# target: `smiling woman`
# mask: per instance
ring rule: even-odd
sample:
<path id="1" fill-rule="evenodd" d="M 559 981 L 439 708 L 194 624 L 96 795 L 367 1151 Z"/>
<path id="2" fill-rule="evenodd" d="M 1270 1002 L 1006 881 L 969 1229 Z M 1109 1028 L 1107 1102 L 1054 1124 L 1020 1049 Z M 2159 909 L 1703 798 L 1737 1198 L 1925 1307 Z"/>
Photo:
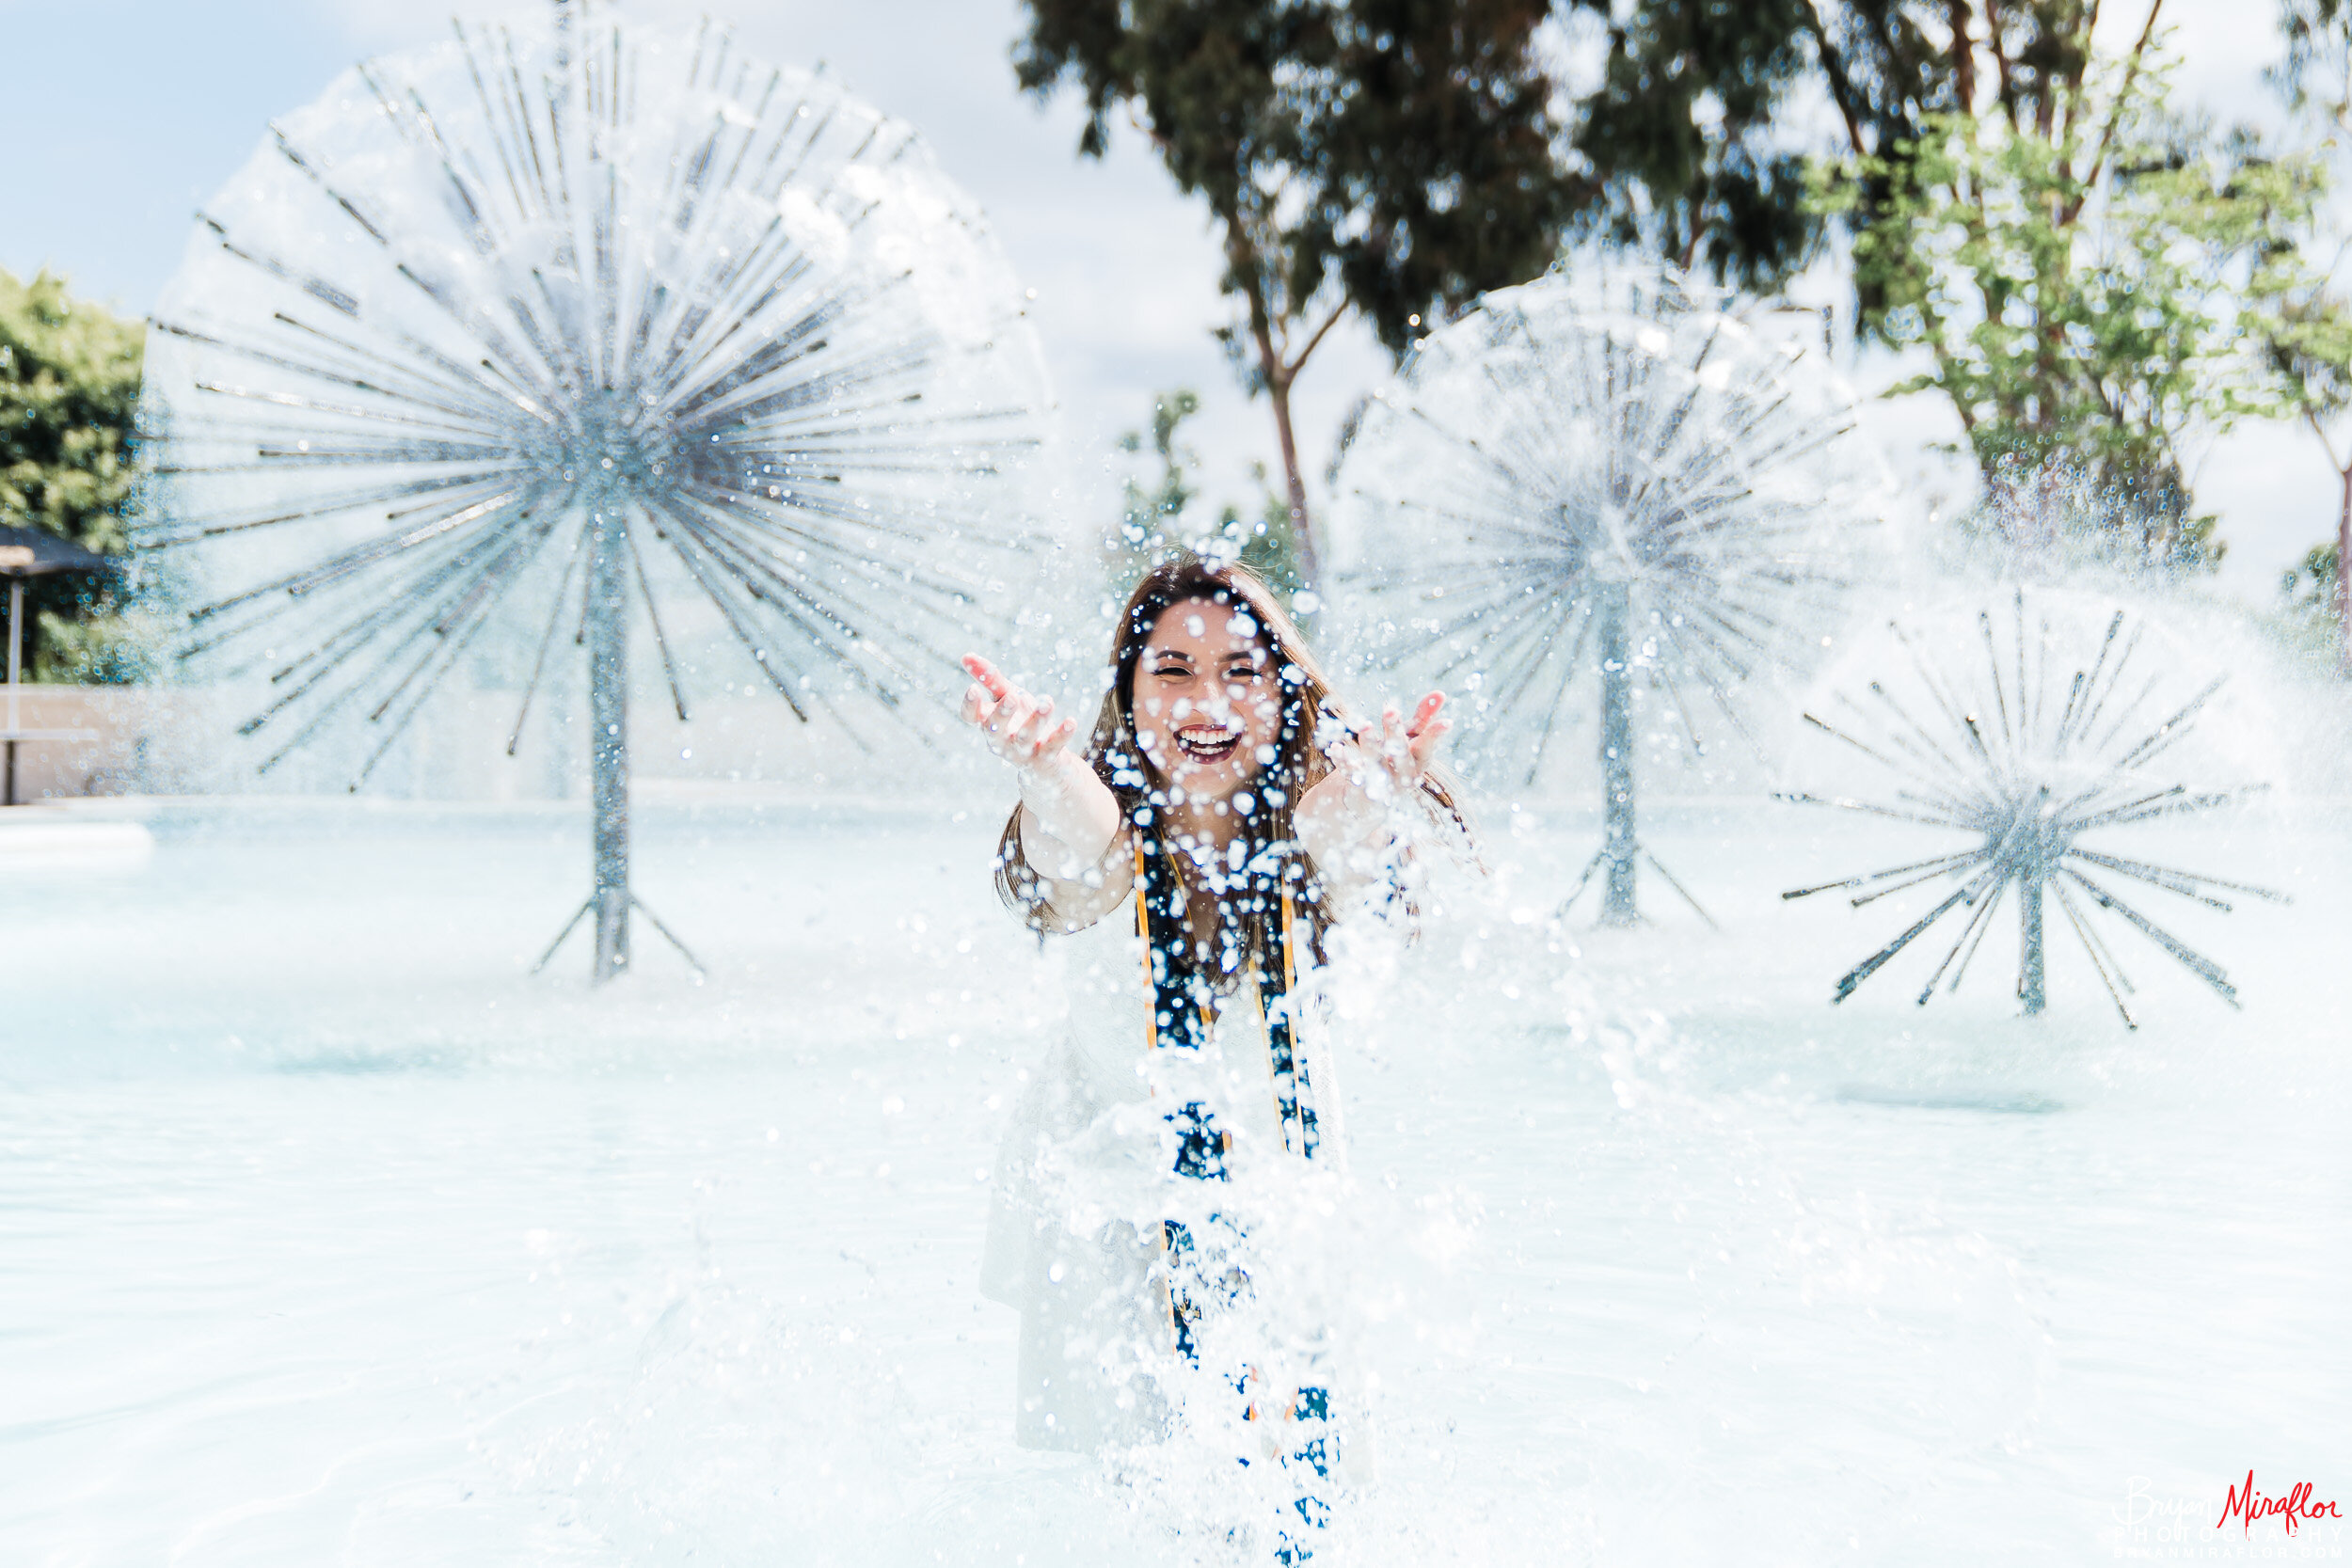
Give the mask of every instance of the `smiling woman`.
<path id="1" fill-rule="evenodd" d="M 1350 722 L 1299 632 L 1263 583 L 1243 568 L 1185 559 L 1163 563 L 1139 583 L 1119 622 L 1109 689 L 1083 755 L 1068 750 L 1078 725 L 975 656 L 962 714 L 1018 772 L 1022 798 L 1006 827 L 997 863 L 999 891 L 1065 961 L 1070 1030 L 1025 1097 L 1001 1158 L 984 1288 L 1023 1313 L 1018 1433 L 1025 1446 L 1082 1449 L 1157 1441 L 1179 1433 L 1277 1460 L 1284 1472 L 1277 1555 L 1297 1552 L 1296 1530 L 1320 1527 L 1354 1412 L 1333 1399 L 1327 1352 L 1265 1240 L 1319 1155 L 1331 1107 L 1317 1098 L 1316 1011 L 1308 1002 L 1331 921 L 1391 879 L 1416 818 L 1464 827 L 1434 758 L 1446 730 L 1441 694 L 1428 693 L 1407 721 L 1391 704 L 1376 727 Z"/>

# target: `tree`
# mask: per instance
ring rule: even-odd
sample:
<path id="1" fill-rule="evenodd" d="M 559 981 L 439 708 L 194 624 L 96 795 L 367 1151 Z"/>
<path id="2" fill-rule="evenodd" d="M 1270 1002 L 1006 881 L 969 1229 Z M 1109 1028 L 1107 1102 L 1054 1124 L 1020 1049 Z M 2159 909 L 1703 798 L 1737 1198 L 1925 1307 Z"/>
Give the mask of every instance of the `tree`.
<path id="1" fill-rule="evenodd" d="M 1098 158 L 1107 148 L 1113 108 L 1127 110 L 1184 192 L 1203 199 L 1223 244 L 1223 290 L 1238 303 L 1240 318 L 1221 333 L 1252 395 L 1263 391 L 1271 406 L 1299 568 L 1311 586 L 1318 576 L 1316 545 L 1291 415 L 1291 388 L 1318 346 L 1350 309 L 1362 312 L 1384 345 L 1401 356 L 1429 318 L 1462 309 L 1482 292 L 1532 277 L 1550 262 L 1568 207 L 1568 185 L 1555 160 L 1550 86 L 1532 46 L 1546 0 L 1026 0 L 1028 28 L 1013 53 L 1021 87 L 1043 99 L 1069 84 L 1082 94 L 1089 113 L 1078 151 Z"/>
<path id="2" fill-rule="evenodd" d="M 2130 48 L 2104 60 L 2090 49 L 2091 11 L 2051 3 L 2033 48 L 1992 55 L 1997 70 L 1989 113 L 1926 113 L 1915 137 L 1820 170 L 1816 203 L 1851 219 L 1861 329 L 1896 350 L 1925 350 L 1933 367 L 1896 391 L 1940 390 L 1957 412 L 1997 515 L 2036 513 L 2029 491 L 2057 474 L 2085 480 L 2105 498 L 2103 526 L 2143 562 L 2207 565 L 2220 557 L 2210 518 L 2192 516 L 2184 441 L 2259 407 L 2259 370 L 2241 350 L 2250 286 L 2284 231 L 2309 215 L 2318 177 L 2309 159 L 2271 158 L 2243 132 L 2220 136 L 2201 120 L 2169 113 L 2153 8 Z"/>
<path id="3" fill-rule="evenodd" d="M 2306 259 L 2330 238 L 2307 226 L 2273 261 L 2259 294 L 2267 309 L 2260 337 L 2278 379 L 2281 404 L 2313 434 L 2338 481 L 2339 504 L 2334 542 L 2312 549 L 2298 569 L 2288 573 L 2283 585 L 2293 608 L 2332 622 L 2337 668 L 2352 675 L 2352 430 L 2344 427 L 2352 412 L 2352 304 L 2329 285 L 2344 252 L 2339 245 L 2324 262 Z M 2333 0 L 2287 0 L 2281 20 L 2287 46 L 2284 60 L 2272 78 L 2288 108 L 2305 123 L 2317 126 L 2319 155 L 2327 160 L 2341 156 L 2344 133 L 2352 127 L 2352 8 Z"/>
<path id="4" fill-rule="evenodd" d="M 1256 519 L 1246 518 L 1240 508 L 1226 503 L 1213 527 L 1198 531 L 1187 527 L 1186 515 L 1199 496 L 1192 478 L 1200 464 L 1197 453 L 1179 439 L 1182 423 L 1199 411 L 1200 398 L 1191 388 L 1179 388 L 1154 398 L 1150 432 L 1129 431 L 1120 440 L 1120 451 L 1140 454 L 1148 445 L 1159 465 L 1150 487 L 1133 474 L 1122 483 L 1123 504 L 1119 527 L 1104 542 L 1105 566 L 1113 599 L 1123 598 L 1146 571 L 1169 556 L 1186 551 L 1238 560 L 1280 593 L 1293 595 L 1304 587 L 1285 499 L 1269 485 L 1263 465 L 1252 465 L 1261 492 Z"/>
<path id="5" fill-rule="evenodd" d="M 2316 196 L 2312 160 L 2272 158 L 2254 143 L 2166 111 L 2158 46 L 2162 0 L 2134 8 L 2118 49 L 2102 50 L 2095 0 L 1566 0 L 1571 12 L 1602 19 L 1606 42 L 1598 87 L 1578 107 L 1572 151 L 1590 190 L 1579 221 L 1584 230 L 1762 293 L 1814 255 L 1826 219 L 1851 239 L 1857 319 L 1867 339 L 1929 352 L 1935 371 L 1901 389 L 1937 388 L 1950 397 L 1988 484 L 1988 517 L 2046 521 L 2061 513 L 2147 556 L 2176 562 L 2217 556 L 2209 520 L 2192 517 L 2182 445 L 2187 435 L 2265 408 L 2261 369 L 2230 341 L 2245 317 L 2231 291 L 2250 289 Z M 2352 0 L 2284 0 L 2292 76 L 2344 81 Z M 1795 167 L 1810 150 L 1812 198 L 1797 212 L 1785 200 Z M 1807 122 L 1803 91 L 1818 86 L 1834 119 L 1829 130 Z"/>
<path id="6" fill-rule="evenodd" d="M 1864 232 L 1883 218 L 1897 173 L 1932 117 L 1997 112 L 2033 114 L 2052 85 L 2083 64 L 2090 13 L 2074 0 L 1645 0 L 1629 8 L 1602 0 L 1566 0 L 1569 11 L 1603 19 L 1608 39 L 1599 88 L 1579 106 L 1572 150 L 1590 186 L 1580 219 L 1587 230 L 1759 293 L 1773 289 L 1814 253 L 1826 212 L 1792 198 L 1808 153 L 1845 159 L 1848 186 L 1835 215 L 1850 232 Z M 1836 120 L 1827 136 L 1806 122 L 1804 94 L 1818 87 Z M 1855 279 L 1860 306 L 1874 307 L 1873 279 Z"/>
<path id="7" fill-rule="evenodd" d="M 2281 410 L 2301 421 L 2314 436 L 2337 479 L 2339 502 L 2334 542 L 2312 550 L 2298 571 L 2287 574 L 2288 594 L 2334 623 L 2338 665 L 2344 673 L 2352 674 L 2352 429 L 2345 428 L 2352 412 L 2352 306 L 2325 287 L 2324 279 L 2297 270 L 2294 280 L 2265 302 L 2272 307 L 2257 328 L 2258 339 L 2267 356 Z"/>
<path id="8" fill-rule="evenodd" d="M 131 447 L 137 408 L 144 342 L 142 326 L 70 297 L 63 280 L 42 272 L 26 284 L 0 271 L 0 526 L 46 530 L 103 554 L 120 555 L 128 549 L 121 513 L 135 484 Z M 120 681 L 135 678 L 144 669 L 139 641 L 125 619 L 114 587 L 61 574 L 31 579 L 26 588 L 28 660 L 34 680 Z"/>
<path id="9" fill-rule="evenodd" d="M 2344 552 L 2338 540 L 2312 547 L 2299 563 L 2281 574 L 2280 588 L 2291 641 L 2307 646 L 2316 658 L 2324 658 L 2341 673 L 2346 673 L 2344 637 L 2339 605 Z"/>
<path id="10" fill-rule="evenodd" d="M 1132 473 L 1122 483 L 1122 507 L 1118 528 L 1104 541 L 1105 564 L 1114 600 L 1123 598 L 1150 567 L 1183 546 L 1182 517 L 1198 494 L 1192 479 L 1200 465 L 1198 454 L 1179 440 L 1181 424 L 1199 410 L 1199 395 L 1190 388 L 1178 388 L 1154 399 L 1149 432 L 1128 431 L 1119 440 L 1120 451 L 1139 454 L 1149 443 L 1160 469 L 1149 486 Z"/>
<path id="11" fill-rule="evenodd" d="M 1784 118 L 1788 97 L 1815 70 L 1810 0 L 1653 0 L 1626 10 L 1604 0 L 1568 0 L 1568 8 L 1598 19 L 1605 27 L 1606 52 L 1598 87 L 1578 106 L 1569 146 L 1580 177 L 1578 228 L 1608 243 L 1642 249 L 1687 271 L 1707 270 L 1720 282 L 1759 294 L 1776 290 L 1809 258 L 1819 240 L 1820 215 L 1803 201 L 1806 149 L 1789 141 Z"/>
<path id="12" fill-rule="evenodd" d="M 1597 188 L 1585 227 L 1751 290 L 1772 289 L 1814 252 L 1825 218 L 1851 240 L 1857 319 L 1867 339 L 1929 352 L 1936 369 L 1907 388 L 1944 390 L 1962 418 L 1997 516 L 2047 514 L 2058 492 L 2102 494 L 2098 509 L 2137 550 L 2169 561 L 2211 560 L 2219 546 L 2191 510 L 2181 447 L 2186 435 L 2245 413 L 2250 367 L 2228 341 L 2237 314 L 2217 281 L 2244 285 L 2277 226 L 2307 200 L 2310 169 L 2166 111 L 2157 48 L 2162 0 L 2133 15 L 2119 51 L 2098 47 L 2096 0 L 1647 0 L 1632 8 L 1569 0 L 1576 11 L 1609 18 L 1600 87 L 1580 107 L 1573 149 Z M 2285 0 L 2312 17 L 2307 36 L 2344 26 L 2348 0 Z M 1784 201 L 1794 166 L 1807 150 L 1820 154 L 1804 214 Z M 1827 135 L 1804 124 L 1800 90 L 1817 85 L 1835 119 Z"/>

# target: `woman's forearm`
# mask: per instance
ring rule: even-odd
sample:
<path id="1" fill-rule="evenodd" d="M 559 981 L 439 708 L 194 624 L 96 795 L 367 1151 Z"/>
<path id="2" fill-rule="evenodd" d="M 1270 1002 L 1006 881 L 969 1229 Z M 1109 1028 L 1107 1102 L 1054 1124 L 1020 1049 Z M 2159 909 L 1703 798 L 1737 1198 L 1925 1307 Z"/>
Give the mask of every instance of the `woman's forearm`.
<path id="1" fill-rule="evenodd" d="M 1347 769 L 1339 768 L 1307 790 L 1294 813 L 1294 828 L 1311 860 L 1328 875 L 1354 879 L 1370 874 L 1389 848 L 1392 836 L 1386 804 L 1351 778 Z"/>
<path id="2" fill-rule="evenodd" d="M 1101 862 L 1118 834 L 1121 817 L 1115 797 L 1090 767 L 1069 752 L 1059 751 L 1039 768 L 1021 770 L 1021 848 L 1031 868 L 1056 880 L 1075 880 Z"/>

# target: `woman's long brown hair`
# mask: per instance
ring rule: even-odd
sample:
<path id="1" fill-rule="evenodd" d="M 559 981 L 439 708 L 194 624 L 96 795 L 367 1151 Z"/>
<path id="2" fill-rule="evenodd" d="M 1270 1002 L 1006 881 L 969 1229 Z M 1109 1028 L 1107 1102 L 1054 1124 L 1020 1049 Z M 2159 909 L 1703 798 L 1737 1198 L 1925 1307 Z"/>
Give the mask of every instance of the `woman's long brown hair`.
<path id="1" fill-rule="evenodd" d="M 1326 721 L 1344 729 L 1349 720 L 1303 634 L 1262 578 L 1240 563 L 1219 563 L 1186 555 L 1162 562 L 1144 574 L 1119 618 L 1112 652 L 1112 679 L 1083 756 L 1113 793 L 1128 828 L 1153 842 L 1151 827 L 1166 805 L 1165 784 L 1136 741 L 1133 712 L 1134 677 L 1152 630 L 1167 609 L 1193 598 L 1243 609 L 1256 624 L 1283 700 L 1275 759 L 1260 772 L 1253 789 L 1265 807 L 1243 820 L 1248 863 L 1273 849 L 1281 862 L 1309 949 L 1320 962 L 1325 914 L 1323 879 L 1293 830 L 1296 800 L 1332 770 L 1326 739 L 1318 744 L 1317 729 Z M 1027 867 L 1019 832 L 1021 808 L 1016 804 L 1000 839 L 995 881 L 1002 900 L 1041 934 L 1055 931 L 1045 882 Z M 1467 822 L 1445 778 L 1425 773 L 1421 783 L 1425 806 L 1468 832 Z M 1262 940 L 1254 932 L 1248 947 L 1263 960 Z"/>

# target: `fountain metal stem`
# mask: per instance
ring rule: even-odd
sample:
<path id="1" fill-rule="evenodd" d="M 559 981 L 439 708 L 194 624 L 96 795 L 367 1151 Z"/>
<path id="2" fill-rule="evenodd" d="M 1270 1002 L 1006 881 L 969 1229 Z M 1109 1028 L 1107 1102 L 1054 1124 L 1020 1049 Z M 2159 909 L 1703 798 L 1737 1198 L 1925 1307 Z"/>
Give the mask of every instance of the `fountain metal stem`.
<path id="1" fill-rule="evenodd" d="M 1603 587 L 1597 598 L 1600 665 L 1600 746 L 1604 775 L 1604 848 L 1607 871 L 1601 923 L 1607 926 L 1631 926 L 1639 920 L 1635 899 L 1636 838 L 1629 686 L 1629 591 L 1624 583 Z"/>
<path id="2" fill-rule="evenodd" d="M 623 972 L 629 962 L 628 809 L 628 705 L 625 559 L 628 539 L 626 519 L 616 509 L 595 514 L 590 534 L 590 583 L 584 630 L 589 661 L 595 932 L 595 980 L 602 982 Z"/>
<path id="3" fill-rule="evenodd" d="M 2045 883 L 2052 873 L 2038 840 L 2029 861 L 2017 879 L 2020 893 L 2021 954 L 2018 988 L 2024 1012 L 2028 1016 L 2040 1014 L 2046 1006 L 2043 922 Z"/>
<path id="4" fill-rule="evenodd" d="M 2019 986 L 2025 1014 L 2035 1015 L 2045 1009 L 2043 919 L 2043 880 L 2038 877 L 2020 879 L 2022 961 Z"/>

